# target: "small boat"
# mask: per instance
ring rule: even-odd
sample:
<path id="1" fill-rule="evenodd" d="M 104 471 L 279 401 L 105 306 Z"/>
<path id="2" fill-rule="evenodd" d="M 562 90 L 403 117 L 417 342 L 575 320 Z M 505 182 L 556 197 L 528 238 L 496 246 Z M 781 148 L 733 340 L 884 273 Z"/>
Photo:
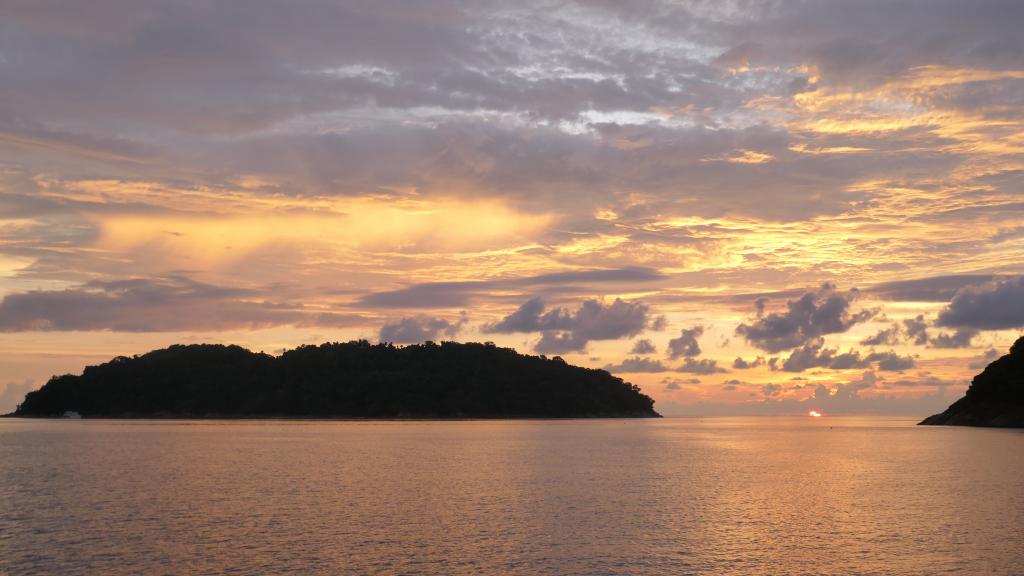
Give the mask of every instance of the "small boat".
<path id="1" fill-rule="evenodd" d="M 61 418 L 70 419 L 81 419 L 82 417 L 78 412 L 72 411 L 65 411 L 61 416 Z"/>

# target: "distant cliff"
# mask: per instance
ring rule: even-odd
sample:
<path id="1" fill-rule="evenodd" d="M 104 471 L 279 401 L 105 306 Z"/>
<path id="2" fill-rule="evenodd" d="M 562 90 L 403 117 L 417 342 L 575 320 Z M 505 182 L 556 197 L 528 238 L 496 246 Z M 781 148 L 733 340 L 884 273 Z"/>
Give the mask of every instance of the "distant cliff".
<path id="1" fill-rule="evenodd" d="M 565 417 L 657 417 L 652 400 L 632 385 L 604 371 L 571 366 L 560 359 L 525 355 L 489 344 L 431 343 L 401 347 L 357 341 L 298 347 L 278 357 L 252 352 L 237 346 L 209 345 L 177 345 L 134 357 L 119 357 L 101 365 L 87 367 L 82 374 L 54 377 L 39 390 L 28 394 L 13 416 L 55 417 L 70 411 L 86 417 L 348 417 L 356 418 Z"/>
<path id="2" fill-rule="evenodd" d="M 929 417 L 920 423 L 926 425 L 951 425 L 1009 427 L 1024 427 L 1024 336 L 1016 341 L 1010 349 L 1010 353 L 990 363 L 983 372 L 975 376 L 965 396 L 954 403 L 943 412 Z"/>

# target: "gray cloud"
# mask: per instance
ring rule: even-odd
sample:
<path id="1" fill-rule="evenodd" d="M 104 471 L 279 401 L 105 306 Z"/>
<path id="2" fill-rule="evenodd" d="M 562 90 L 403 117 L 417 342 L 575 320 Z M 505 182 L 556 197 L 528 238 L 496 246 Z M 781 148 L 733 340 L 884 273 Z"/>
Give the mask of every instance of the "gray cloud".
<path id="1" fill-rule="evenodd" d="M 733 391 L 737 390 L 739 386 L 747 384 L 737 379 L 731 379 L 726 381 L 725 381 L 721 387 L 722 391 Z"/>
<path id="2" fill-rule="evenodd" d="M 166 278 L 92 282 L 77 288 L 52 291 L 37 291 L 9 294 L 0 301 L 0 331 L 73 331 L 106 330 L 126 332 L 167 332 L 171 331 L 249 329 L 286 325 L 339 327 L 354 325 L 363 319 L 357 316 L 308 309 L 300 304 L 277 303 L 266 300 L 261 293 L 200 283 L 180 276 Z"/>
<path id="3" fill-rule="evenodd" d="M 541 298 L 536 297 L 528 300 L 515 311 L 498 322 L 484 326 L 483 332 L 497 333 L 534 332 L 554 330 L 569 330 L 573 324 L 572 315 L 563 308 L 555 308 L 545 313 L 546 306 Z"/>
<path id="4" fill-rule="evenodd" d="M 903 326 L 909 339 L 916 345 L 925 345 L 929 340 L 929 335 L 927 331 L 927 324 L 924 319 L 924 315 L 919 315 L 913 318 L 903 320 Z"/>
<path id="5" fill-rule="evenodd" d="M 785 129 L 731 124 L 753 97 L 787 97 L 806 75 L 788 69 L 809 60 L 838 73 L 823 73 L 823 81 L 847 82 L 879 61 L 874 52 L 821 35 L 795 44 L 785 25 L 807 26 L 806 15 L 768 2 L 730 13 L 709 5 L 684 7 L 653 1 L 626 13 L 605 4 L 529 2 L 513 9 L 499 3 L 440 2 L 428 10 L 393 2 L 281 5 L 257 0 L 248 3 L 224 2 L 215 8 L 149 3 L 102 2 L 67 28 L 68 11 L 45 5 L 8 10 L 0 27 L 11 53 L 0 74 L 20 123 L 55 132 L 48 124 L 74 126 L 75 133 L 57 131 L 60 141 L 82 140 L 99 150 L 126 133 L 139 142 L 128 147 L 160 145 L 176 166 L 184 164 L 209 177 L 254 172 L 275 177 L 291 193 L 392 193 L 411 186 L 421 194 L 452 193 L 453 183 L 471 186 L 479 194 L 567 207 L 605 203 L 621 189 L 643 189 L 653 204 L 694 198 L 691 209 L 709 215 L 747 213 L 783 220 L 843 211 L 859 199 L 846 186 L 893 162 L 878 156 L 811 158 L 789 151 L 792 137 Z M 738 58 L 759 61 L 777 71 L 756 73 L 749 81 L 730 81 L 721 66 Z M 776 159 L 763 166 L 704 161 L 733 155 L 738 149 L 763 151 Z M 846 10 L 838 3 L 815 10 L 825 22 Z M 748 191 L 755 187 L 776 200 L 767 204 Z M 875 21 L 860 36 L 878 35 Z M 627 121 L 631 115 L 651 116 L 648 122 Z M 937 21 L 933 30 L 949 30 L 949 22 Z M 664 120 L 675 110 L 685 122 Z M 916 164 L 937 161 L 918 154 Z M 748 15 L 762 14 L 770 25 Z"/>
<path id="6" fill-rule="evenodd" d="M 647 328 L 650 318 L 649 307 L 643 303 L 616 299 L 610 305 L 597 300 L 586 300 L 574 311 L 559 307 L 547 311 L 541 298 L 531 298 L 515 311 L 498 322 L 483 326 L 484 333 L 542 332 L 542 336 L 535 348 L 540 353 L 561 353 L 583 350 L 590 340 L 610 340 L 635 336 Z"/>
<path id="7" fill-rule="evenodd" d="M 384 120 L 325 134 L 276 134 L 255 136 L 188 160 L 211 172 L 229 166 L 233 171 L 265 174 L 286 182 L 295 194 L 312 191 L 325 195 L 362 194 L 369 190 L 396 196 L 396 189 L 415 187 L 420 195 L 451 195 L 453 188 L 471 188 L 475 196 L 490 196 L 530 207 L 575 212 L 611 203 L 623 188 L 644 189 L 650 208 L 675 206 L 681 197 L 701 200 L 692 210 L 707 216 L 735 213 L 789 220 L 850 209 L 860 194 L 840 191 L 868 172 L 888 169 L 888 162 L 866 167 L 862 161 L 846 166 L 844 159 L 833 159 L 828 165 L 796 156 L 788 147 L 792 139 L 784 130 L 762 126 L 727 128 L 723 127 L 595 124 L 585 134 L 571 133 L 552 126 L 503 124 L 472 117 L 402 122 Z M 776 167 L 723 162 L 706 162 L 706 158 L 732 156 L 737 149 L 761 150 L 777 158 Z M 778 202 L 762 203 L 747 191 L 755 186 L 770 192 Z M 821 187 L 838 192 L 833 197 L 820 194 Z M 642 142 L 642 146 L 626 146 L 629 141 Z"/>
<path id="8" fill-rule="evenodd" d="M 764 357 L 759 356 L 751 361 L 745 361 L 742 357 L 738 357 L 733 361 L 733 369 L 750 369 L 765 365 L 766 361 Z"/>
<path id="9" fill-rule="evenodd" d="M 659 331 L 664 330 L 667 326 L 667 317 L 664 315 L 659 315 L 652 318 L 649 323 L 649 329 L 653 331 Z"/>
<path id="10" fill-rule="evenodd" d="M 392 291 L 369 294 L 361 298 L 361 303 L 366 306 L 389 308 L 445 308 L 465 306 L 470 303 L 473 296 L 478 292 L 487 289 L 484 282 L 437 282 L 421 284 L 410 287 Z"/>
<path id="11" fill-rule="evenodd" d="M 891 351 L 887 352 L 872 352 L 865 357 L 870 362 L 877 362 L 877 369 L 881 371 L 894 371 L 898 372 L 910 369 L 916 366 L 916 360 L 911 356 L 901 356 Z"/>
<path id="12" fill-rule="evenodd" d="M 624 359 L 621 363 L 604 366 L 604 370 L 614 373 L 657 373 L 671 370 L 657 360 L 637 356 Z"/>
<path id="13" fill-rule="evenodd" d="M 59 103 L 65 106 L 57 115 L 95 116 L 95 123 L 110 122 L 122 128 L 153 124 L 201 133 L 250 131 L 302 114 L 356 106 L 377 98 L 400 100 L 402 93 L 416 92 L 413 70 L 438 73 L 446 61 L 483 64 L 486 59 L 478 42 L 467 36 L 467 15 L 452 2 L 437 3 L 430 11 L 382 4 L 368 10 L 344 3 L 285 7 L 271 2 L 225 3 L 214 8 L 151 2 L 146 5 L 107 1 L 83 10 L 54 6 L 24 4 L 6 11 L 1 30 L 20 57 L 7 59 L 4 75 L 25 85 L 10 97 L 22 110 L 34 110 Z M 314 72 L 350 64 L 394 69 L 402 76 L 391 89 L 362 74 L 349 77 Z M 88 94 L 90 98 L 61 99 L 60 91 Z M 74 31 L 63 24 L 68 17 L 79 23 Z M 35 91 L 42 98 L 33 103 L 29 96 Z M 125 88 L 136 86 L 130 95 Z"/>
<path id="14" fill-rule="evenodd" d="M 648 339 L 640 339 L 635 342 L 631 352 L 633 354 L 641 355 L 646 354 L 651 354 L 656 352 L 656 346 Z"/>
<path id="15" fill-rule="evenodd" d="M 0 28 L 14 57 L 7 58 L 5 85 L 12 85 L 8 99 L 26 110 L 70 108 L 60 114 L 131 126 L 154 123 L 192 131 L 239 132 L 327 110 L 433 108 L 454 111 L 516 112 L 545 119 L 572 118 L 584 111 L 723 106 L 738 108 L 755 86 L 715 82 L 723 67 L 745 62 L 783 68 L 807 61 L 817 65 L 824 83 L 846 85 L 873 84 L 921 64 L 1014 66 L 1023 47 L 1014 25 L 1020 19 L 1019 6 L 1000 1 L 971 3 L 970 9 L 955 1 L 882 3 L 853 8 L 841 1 L 800 4 L 754 2 L 732 11 L 713 3 L 683 5 L 657 1 L 612 3 L 570 2 L 556 5 L 530 1 L 511 8 L 499 3 L 438 1 L 428 7 L 399 2 L 279 3 L 261 1 L 218 3 L 217 7 L 150 2 L 98 2 L 87 9 L 25 2 L 7 10 Z M 802 77 L 776 79 L 766 75 L 759 88 L 782 94 Z M 77 101 L 68 94 L 89 94 Z"/>
<path id="16" fill-rule="evenodd" d="M 795 348 L 826 334 L 845 332 L 855 324 L 870 319 L 876 312 L 872 310 L 864 310 L 851 314 L 850 307 L 859 294 L 856 289 L 845 293 L 837 292 L 834 285 L 826 283 L 815 292 L 808 292 L 798 299 L 788 301 L 786 312 L 763 315 L 751 324 L 740 324 L 735 332 L 744 337 L 751 345 L 771 353 L 775 353 L 785 350 Z"/>
<path id="17" fill-rule="evenodd" d="M 943 333 L 933 336 L 929 333 L 928 324 L 922 314 L 912 318 L 907 318 L 898 323 L 894 322 L 889 328 L 881 330 L 873 336 L 863 339 L 860 344 L 873 346 L 878 345 L 894 345 L 907 342 L 920 346 L 928 345 L 935 348 L 963 348 L 970 347 L 973 337 L 977 335 L 977 330 L 965 329 L 959 329 L 952 333 Z"/>
<path id="18" fill-rule="evenodd" d="M 873 336 L 867 337 L 859 342 L 863 345 L 873 346 L 880 345 L 892 345 L 897 344 L 901 341 L 899 325 L 895 324 L 889 328 L 881 330 Z"/>
<path id="19" fill-rule="evenodd" d="M 942 302 L 950 300 L 957 292 L 964 287 L 986 283 L 998 277 L 991 274 L 974 274 L 972 275 L 948 275 L 900 281 L 886 282 L 871 287 L 865 290 L 883 299 L 894 301 Z"/>
<path id="20" fill-rule="evenodd" d="M 704 330 L 703 326 L 695 326 L 688 329 L 682 329 L 679 337 L 669 340 L 667 350 L 669 358 L 674 360 L 681 357 L 695 357 L 701 355 L 701 349 L 699 345 L 698 338 L 703 334 Z"/>
<path id="21" fill-rule="evenodd" d="M 824 348 L 824 338 L 819 338 L 792 352 L 781 365 L 781 370 L 789 372 L 800 372 L 813 368 L 825 368 L 835 370 L 857 369 L 870 367 L 873 363 L 877 364 L 879 370 L 890 371 L 900 371 L 914 367 L 916 363 L 911 356 L 900 356 L 893 352 L 870 352 L 866 356 L 855 350 L 851 350 L 841 353 L 835 349 Z"/>
<path id="22" fill-rule="evenodd" d="M 815 64 L 822 85 L 870 86 L 923 64 L 1015 66 L 1021 43 L 1006 17 L 1019 9 L 997 2 L 978 2 L 968 15 L 955 1 L 933 10 L 908 1 L 874 9 L 893 18 L 872 18 L 837 1 L 804 6 L 759 1 L 731 11 L 709 3 L 685 6 L 659 1 L 609 3 L 532 1 L 520 4 L 442 0 L 425 9 L 402 2 L 353 3 L 226 1 L 215 6 L 103 0 L 86 10 L 44 3 L 22 3 L 5 11 L 0 31 L 6 45 L 0 75 L 11 120 L 3 124 L 35 153 L 60 147 L 38 143 L 39 137 L 99 154 L 135 158 L 156 152 L 175 173 L 149 168 L 147 173 L 178 181 L 185 172 L 220 181 L 228 174 L 259 173 L 280 182 L 275 194 L 392 194 L 399 189 L 448 195 L 460 187 L 536 206 L 586 210 L 613 200 L 621 189 L 643 190 L 652 208 L 687 201 L 691 211 L 706 215 L 749 214 L 784 220 L 847 210 L 865 196 L 849 191 L 848 184 L 908 163 L 909 155 L 868 154 L 810 157 L 790 151 L 796 134 L 743 119 L 756 97 L 783 98 L 808 87 L 810 73 L 793 71 L 798 64 Z M 985 84 L 973 90 L 936 99 L 935 106 L 977 106 L 995 97 Z M 728 156 L 741 149 L 769 153 L 775 160 L 762 166 L 705 161 Z M 740 80 L 722 68 L 746 62 L 763 68 Z M 466 300 L 435 294 L 424 297 L 437 307 L 465 305 Z M 914 153 L 913 167 L 947 163 L 949 158 Z M 1013 102 L 1017 88 L 1007 85 L 995 102 Z"/>
<path id="23" fill-rule="evenodd" d="M 665 384 L 665 391 L 671 391 L 680 390 L 684 384 L 688 384 L 692 385 L 701 384 L 701 380 L 695 377 L 682 379 L 671 377 L 666 377 L 661 380 L 661 383 Z"/>
<path id="24" fill-rule="evenodd" d="M 685 359 L 683 364 L 676 368 L 677 372 L 700 374 L 705 374 L 723 373 L 728 371 L 717 365 L 717 360 L 711 359 L 698 359 L 690 357 Z"/>
<path id="25" fill-rule="evenodd" d="M 582 288 L 593 285 L 628 284 L 655 282 L 666 277 L 650 267 L 623 267 L 621 268 L 584 270 L 544 274 L 514 278 L 500 278 L 491 280 L 459 282 L 436 282 L 417 284 L 402 289 L 372 293 L 361 298 L 360 303 L 366 306 L 393 308 L 444 308 L 464 306 L 483 295 L 496 291 L 519 290 L 550 286 L 563 291 L 574 282 Z"/>
<path id="26" fill-rule="evenodd" d="M 626 358 L 621 364 L 608 365 L 604 369 L 610 372 L 647 372 L 651 373 L 664 372 L 675 372 L 707 375 L 726 372 L 728 371 L 718 366 L 716 360 L 706 359 L 686 358 L 683 364 L 673 368 L 664 364 L 658 360 L 640 357 Z"/>
<path id="27" fill-rule="evenodd" d="M 954 348 L 965 348 L 970 347 L 973 339 L 978 333 L 977 330 L 961 328 L 952 333 L 940 333 L 936 336 L 930 339 L 929 342 L 932 347 L 949 349 Z"/>
<path id="28" fill-rule="evenodd" d="M 824 348 L 824 339 L 819 338 L 814 341 L 806 344 L 793 351 L 783 363 L 781 369 L 788 372 L 800 372 L 813 368 L 847 369 L 868 367 L 870 363 L 857 352 L 852 350 L 841 354 L 837 350 Z"/>
<path id="29" fill-rule="evenodd" d="M 1001 229 L 995 234 L 990 237 L 990 241 L 997 243 L 1005 242 L 1009 240 L 1017 239 L 1024 236 L 1024 226 L 1013 226 L 1015 227 Z"/>
<path id="30" fill-rule="evenodd" d="M 1024 327 L 1024 277 L 1023 276 L 988 282 L 982 285 L 968 286 L 958 290 L 949 303 L 939 314 L 936 324 L 939 326 L 980 330 L 991 330 Z"/>
<path id="31" fill-rule="evenodd" d="M 422 316 L 402 318 L 393 322 L 385 323 L 381 328 L 379 334 L 379 340 L 383 342 L 406 343 L 415 343 L 438 340 L 442 337 L 453 338 L 457 335 L 467 320 L 465 314 L 458 321 L 452 322 L 442 318 L 435 318 Z"/>

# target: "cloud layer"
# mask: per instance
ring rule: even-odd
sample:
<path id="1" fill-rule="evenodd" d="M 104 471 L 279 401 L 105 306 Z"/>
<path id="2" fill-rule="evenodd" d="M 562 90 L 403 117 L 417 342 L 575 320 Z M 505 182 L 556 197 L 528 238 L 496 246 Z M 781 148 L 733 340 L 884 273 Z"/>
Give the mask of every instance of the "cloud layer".
<path id="1" fill-rule="evenodd" d="M 341 327 L 357 324 L 360 320 L 359 316 L 311 309 L 299 304 L 273 302 L 265 299 L 265 295 L 238 289 L 223 288 L 193 281 L 182 276 L 162 279 L 144 279 L 107 282 L 92 282 L 79 287 L 55 291 L 37 291 L 9 294 L 0 301 L 0 331 L 97 331 L 152 332 L 251 329 L 283 325 Z"/>
<path id="2" fill-rule="evenodd" d="M 26 358 L 8 379 L 44 381 L 51 364 L 40 351 L 74 347 L 95 358 L 199 335 L 236 339 L 271 350 L 319 339 L 378 338 L 400 342 L 448 338 L 488 340 L 633 374 L 660 401 L 714 406 L 766 399 L 799 410 L 811 399 L 844 408 L 926 403 L 965 381 L 986 349 L 1004 349 L 1024 325 L 1021 253 L 1023 246 L 1024 65 L 1020 2 L 940 0 L 688 3 L 665 0 L 469 2 L 223 0 L 214 4 L 102 0 L 88 3 L 14 2 L 0 16 L 0 277 L 0 358 Z M 652 373 L 701 373 L 702 383 L 674 380 L 671 390 Z M 848 382 L 827 401 L 809 381 Z M 743 369 L 742 382 L 723 373 Z"/>

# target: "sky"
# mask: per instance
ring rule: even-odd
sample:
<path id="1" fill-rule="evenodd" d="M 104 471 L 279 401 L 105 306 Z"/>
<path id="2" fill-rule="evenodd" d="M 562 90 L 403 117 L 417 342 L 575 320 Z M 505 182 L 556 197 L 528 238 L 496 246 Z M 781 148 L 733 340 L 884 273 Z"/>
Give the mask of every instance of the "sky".
<path id="1" fill-rule="evenodd" d="M 6 0 L 0 4 L 0 412 L 8 411 L 51 376 L 177 343 L 233 343 L 270 353 L 323 341 L 486 341 L 609 371 L 642 387 L 665 415 L 767 414 L 808 412 L 928 415 L 961 396 L 972 376 L 1011 345 L 1024 327 L 1024 5 L 1015 1 L 708 1 L 302 1 Z"/>

